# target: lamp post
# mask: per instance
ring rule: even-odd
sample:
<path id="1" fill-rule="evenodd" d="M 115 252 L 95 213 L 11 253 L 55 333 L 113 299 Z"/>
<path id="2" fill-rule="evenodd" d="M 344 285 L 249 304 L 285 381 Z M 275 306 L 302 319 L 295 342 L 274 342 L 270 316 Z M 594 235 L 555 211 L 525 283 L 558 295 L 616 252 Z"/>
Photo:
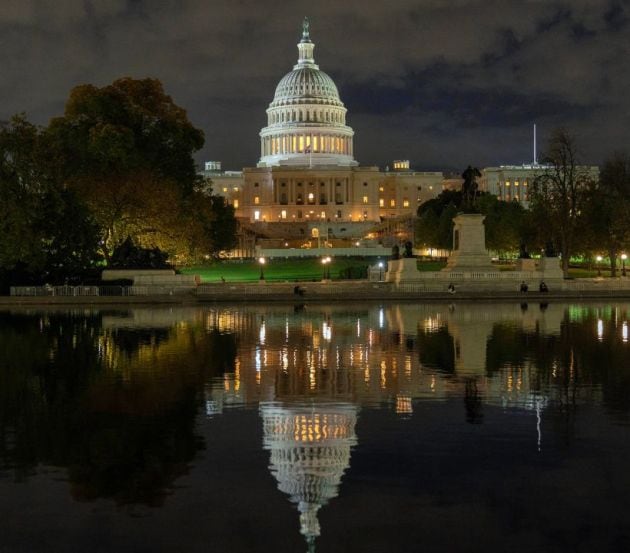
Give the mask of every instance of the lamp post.
<path id="1" fill-rule="evenodd" d="M 626 276 L 625 262 L 628 256 L 626 255 L 628 254 L 623 253 L 622 255 L 621 253 L 622 267 L 622 276 Z"/>
<path id="2" fill-rule="evenodd" d="M 382 281 L 382 276 L 384 264 L 382 261 L 379 261 L 378 265 L 379 269 L 379 282 Z"/>
<path id="3" fill-rule="evenodd" d="M 321 259 L 321 261 L 323 265 L 323 281 L 329 280 L 330 278 L 329 264 L 331 261 L 331 257 L 327 256 Z"/>
<path id="4" fill-rule="evenodd" d="M 260 257 L 258 260 L 260 265 L 260 272 L 259 281 L 263 282 L 265 280 L 264 273 L 264 266 L 266 262 L 266 260 L 264 257 Z"/>
<path id="5" fill-rule="evenodd" d="M 603 259 L 601 255 L 597 255 L 596 258 L 597 265 L 598 271 L 597 276 L 600 277 L 602 276 L 601 270 L 601 266 L 600 264 L 602 260 Z"/>

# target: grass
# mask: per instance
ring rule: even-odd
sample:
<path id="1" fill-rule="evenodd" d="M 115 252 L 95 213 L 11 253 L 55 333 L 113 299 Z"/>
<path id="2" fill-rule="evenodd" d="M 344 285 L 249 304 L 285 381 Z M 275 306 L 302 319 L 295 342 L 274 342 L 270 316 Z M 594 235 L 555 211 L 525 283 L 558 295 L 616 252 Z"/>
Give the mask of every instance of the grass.
<path id="1" fill-rule="evenodd" d="M 267 261 L 263 268 L 265 280 L 270 281 L 319 281 L 323 278 L 324 268 L 319 258 L 307 258 L 303 259 L 272 259 Z M 261 267 L 258 262 L 251 260 L 241 262 L 231 261 L 218 262 L 211 265 L 190 267 L 181 269 L 182 273 L 200 275 L 202 282 L 220 282 L 222 277 L 229 282 L 246 282 L 258 281 L 260 277 Z M 333 258 L 328 267 L 331 279 L 340 279 L 340 274 L 351 270 L 353 278 L 358 278 L 365 273 L 365 268 L 378 262 L 375 258 L 340 258 Z"/>

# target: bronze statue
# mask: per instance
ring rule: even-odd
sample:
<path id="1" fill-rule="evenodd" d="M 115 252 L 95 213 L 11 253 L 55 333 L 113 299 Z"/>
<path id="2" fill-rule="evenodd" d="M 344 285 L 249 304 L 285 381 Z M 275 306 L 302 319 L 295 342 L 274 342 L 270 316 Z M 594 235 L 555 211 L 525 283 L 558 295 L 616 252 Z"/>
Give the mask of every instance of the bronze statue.
<path id="1" fill-rule="evenodd" d="M 404 254 L 403 254 L 405 258 L 412 258 L 413 256 L 413 246 L 411 241 L 406 241 L 404 244 Z"/>
<path id="2" fill-rule="evenodd" d="M 482 176 L 479 170 L 469 165 L 465 171 L 461 175 L 464 180 L 462 187 L 462 206 L 465 212 L 471 212 L 475 210 L 475 202 L 477 194 L 478 186 L 475 179 Z"/>
<path id="3" fill-rule="evenodd" d="M 394 245 L 392 248 L 392 259 L 394 260 L 398 260 L 400 257 L 400 250 L 398 245 Z"/>

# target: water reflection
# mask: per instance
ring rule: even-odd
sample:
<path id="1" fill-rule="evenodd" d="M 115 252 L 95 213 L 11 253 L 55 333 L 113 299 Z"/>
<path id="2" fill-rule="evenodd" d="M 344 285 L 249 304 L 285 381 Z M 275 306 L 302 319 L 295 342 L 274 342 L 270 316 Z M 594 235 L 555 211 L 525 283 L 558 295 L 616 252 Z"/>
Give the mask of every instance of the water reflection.
<path id="1" fill-rule="evenodd" d="M 11 473 L 16 481 L 28 481 L 44 467 L 64 468 L 72 498 L 84 502 L 106 497 L 117 505 L 163 506 L 180 481 L 205 458 L 208 438 L 200 429 L 205 423 L 225 419 L 233 408 L 258 413 L 262 422 L 262 445 L 278 487 L 298 509 L 300 531 L 311 549 L 322 532 L 319 521 L 327 503 L 339 494 L 364 437 L 357 422 L 359 413 L 384 412 L 403 424 L 417 424 L 439 405 L 447 406 L 462 426 L 475 433 L 497 424 L 497 413 L 503 413 L 501 431 L 510 434 L 517 414 L 532 454 L 543 456 L 550 442 L 575 443 L 580 431 L 579 411 L 603 410 L 610 425 L 628 425 L 630 418 L 630 347 L 628 343 L 628 305 L 584 304 L 552 304 L 471 304 L 331 305 L 186 308 L 139 308 L 116 310 L 19 310 L 0 314 L 0 475 Z M 453 422 L 431 438 L 438 441 L 454 435 Z M 606 425 L 596 431 L 605 437 Z"/>
<path id="2" fill-rule="evenodd" d="M 270 469 L 277 481 L 279 490 L 287 494 L 300 513 L 300 532 L 306 540 L 309 551 L 315 551 L 315 540 L 320 534 L 320 527 L 317 515 L 319 509 L 338 494 L 342 476 L 350 465 L 351 448 L 356 444 L 355 427 L 357 416 L 357 406 L 350 403 L 314 403 L 310 404 L 263 402 L 260 407 L 264 433 L 263 447 L 270 452 Z"/>

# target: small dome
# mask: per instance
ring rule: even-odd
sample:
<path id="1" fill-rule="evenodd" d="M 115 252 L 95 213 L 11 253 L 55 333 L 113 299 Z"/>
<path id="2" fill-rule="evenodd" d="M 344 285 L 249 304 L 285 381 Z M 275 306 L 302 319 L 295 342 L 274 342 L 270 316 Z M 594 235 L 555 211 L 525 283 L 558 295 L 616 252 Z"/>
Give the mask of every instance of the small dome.
<path id="1" fill-rule="evenodd" d="M 273 101 L 271 106 L 274 107 L 290 103 L 294 103 L 295 100 L 313 100 L 318 103 L 329 104 L 343 106 L 339 96 L 338 90 L 335 84 L 329 75 L 322 71 L 313 67 L 298 67 L 287 74 L 281 79 L 276 88 Z"/>

